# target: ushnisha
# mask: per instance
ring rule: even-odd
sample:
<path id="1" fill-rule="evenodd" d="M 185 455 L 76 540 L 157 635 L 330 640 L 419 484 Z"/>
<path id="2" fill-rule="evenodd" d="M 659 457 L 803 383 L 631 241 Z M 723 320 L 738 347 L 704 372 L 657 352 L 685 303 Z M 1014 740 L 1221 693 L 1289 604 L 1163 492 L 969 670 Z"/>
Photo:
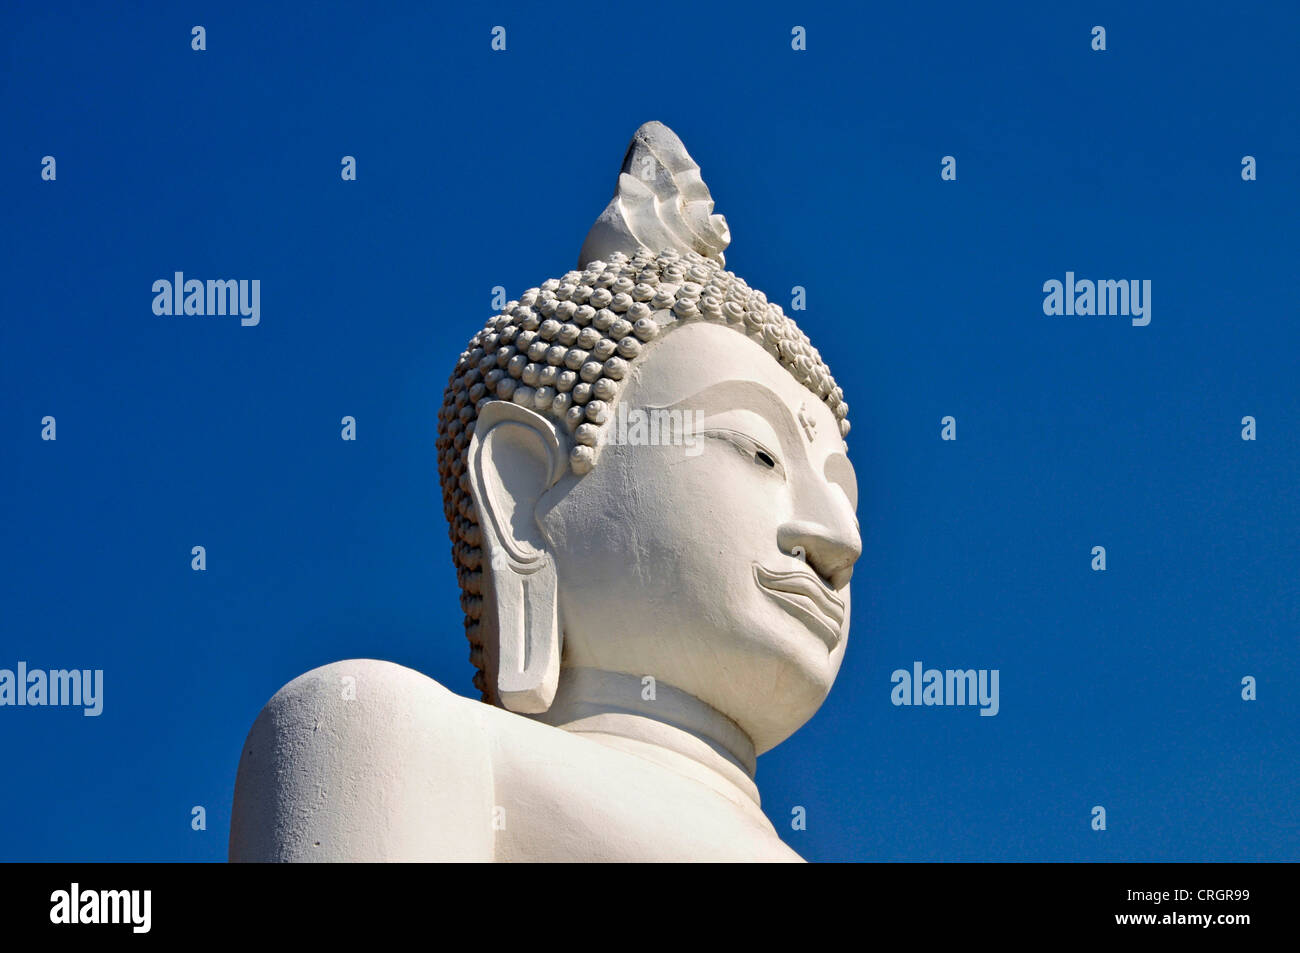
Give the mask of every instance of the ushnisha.
<path id="1" fill-rule="evenodd" d="M 303 675 L 274 695 L 250 731 L 237 782 L 231 834 L 232 860 L 798 860 L 759 808 L 754 759 L 799 728 L 825 700 L 843 659 L 849 623 L 849 578 L 862 548 L 855 516 L 857 483 L 847 457 L 848 406 L 816 349 L 781 308 L 723 267 L 729 232 L 682 141 L 659 122 L 640 127 L 626 155 L 615 195 L 586 238 L 576 270 L 524 292 L 472 338 L 453 370 L 438 417 L 438 465 L 477 686 L 487 706 L 467 701 L 412 670 L 370 659 L 336 663 Z M 653 447 L 609 438 L 610 424 L 621 404 L 699 422 L 699 446 L 670 441 Z"/>

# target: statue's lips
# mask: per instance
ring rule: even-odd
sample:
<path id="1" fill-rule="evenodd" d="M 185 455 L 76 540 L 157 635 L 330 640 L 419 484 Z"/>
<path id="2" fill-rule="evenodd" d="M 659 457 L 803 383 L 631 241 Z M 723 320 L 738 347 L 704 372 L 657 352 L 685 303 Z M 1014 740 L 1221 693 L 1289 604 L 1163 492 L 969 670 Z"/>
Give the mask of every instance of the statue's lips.
<path id="1" fill-rule="evenodd" d="M 758 585 L 793 614 L 809 623 L 832 651 L 838 643 L 845 615 L 845 606 L 842 600 L 809 572 L 797 571 L 780 572 L 767 569 L 758 563 L 754 563 L 754 576 Z"/>

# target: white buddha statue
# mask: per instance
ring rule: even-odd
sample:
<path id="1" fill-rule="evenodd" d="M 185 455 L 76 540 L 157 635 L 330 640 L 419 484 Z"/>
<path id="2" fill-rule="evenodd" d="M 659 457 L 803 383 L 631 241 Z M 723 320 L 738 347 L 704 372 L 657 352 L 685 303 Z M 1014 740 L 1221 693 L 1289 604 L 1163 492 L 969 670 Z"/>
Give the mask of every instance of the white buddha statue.
<path id="1" fill-rule="evenodd" d="M 855 476 L 846 454 L 847 406 L 817 351 L 782 310 L 722 267 L 727 228 L 680 139 L 658 122 L 636 132 L 613 199 L 587 238 L 577 270 L 527 291 L 475 335 L 455 366 L 439 416 L 439 469 L 480 701 L 466 699 L 412 669 L 374 660 L 346 660 L 311 671 L 279 690 L 256 719 L 242 753 L 233 810 L 229 857 L 237 861 L 798 861 L 760 809 L 754 760 L 802 726 L 825 700 L 842 661 L 849 624 L 849 578 L 860 551 Z"/>

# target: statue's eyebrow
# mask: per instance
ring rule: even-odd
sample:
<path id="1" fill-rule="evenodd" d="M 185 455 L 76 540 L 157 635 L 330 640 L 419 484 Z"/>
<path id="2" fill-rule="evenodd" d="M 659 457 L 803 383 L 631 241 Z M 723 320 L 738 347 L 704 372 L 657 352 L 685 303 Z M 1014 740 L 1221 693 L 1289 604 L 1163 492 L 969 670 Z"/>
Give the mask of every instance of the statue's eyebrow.
<path id="1" fill-rule="evenodd" d="M 785 400 L 768 387 L 755 381 L 740 379 L 731 379 L 712 384 L 661 409 L 693 409 L 700 405 L 719 403 L 732 409 L 757 406 L 775 421 L 779 420 L 785 426 L 776 428 L 783 439 L 787 436 L 793 437 L 799 433 L 797 424 Z"/>
<path id="2" fill-rule="evenodd" d="M 785 399 L 766 386 L 752 380 L 732 379 L 710 385 L 670 405 L 668 409 L 686 409 L 700 403 L 720 402 L 727 406 L 753 406 L 757 401 L 768 413 L 775 413 L 783 426 L 776 428 L 783 441 L 787 439 L 806 453 L 806 445 L 800 437 L 801 431 Z M 845 451 L 833 451 L 823 463 L 822 474 L 826 480 L 841 487 L 855 512 L 857 507 L 858 497 L 856 473 Z M 789 453 L 791 448 L 787 446 L 782 449 Z M 810 399 L 817 400 L 815 396 L 810 394 Z"/>
<path id="3" fill-rule="evenodd" d="M 786 401 L 768 387 L 757 382 L 743 379 L 734 379 L 715 383 L 675 403 L 671 407 L 685 409 L 690 405 L 706 402 L 719 402 L 729 406 L 763 404 L 765 410 L 776 414 L 785 427 L 777 427 L 778 435 L 793 442 L 800 448 L 805 448 L 804 442 L 799 438 L 800 430 Z M 834 451 L 828 455 L 823 464 L 822 474 L 827 481 L 841 488 L 856 516 L 858 493 L 856 473 L 846 453 L 842 451 Z"/>

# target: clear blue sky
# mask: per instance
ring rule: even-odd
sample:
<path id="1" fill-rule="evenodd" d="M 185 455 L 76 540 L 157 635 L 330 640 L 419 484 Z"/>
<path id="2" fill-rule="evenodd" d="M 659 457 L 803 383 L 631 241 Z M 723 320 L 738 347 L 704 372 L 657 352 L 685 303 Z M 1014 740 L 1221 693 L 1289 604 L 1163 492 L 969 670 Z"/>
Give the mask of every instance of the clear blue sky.
<path id="1" fill-rule="evenodd" d="M 103 668 L 106 706 L 98 719 L 65 709 L 0 708 L 0 859 L 223 860 L 240 743 L 263 702 L 282 684 L 313 666 L 358 655 L 391 659 L 473 693 L 434 463 L 435 415 L 452 363 L 501 284 L 513 295 L 572 267 L 586 230 L 607 201 L 630 134 L 649 118 L 670 124 L 695 156 L 734 235 L 727 266 L 780 302 L 804 285 L 810 310 L 798 316 L 851 401 L 866 551 L 856 570 L 851 641 L 836 690 L 812 723 L 758 763 L 765 808 L 785 838 L 809 859 L 1210 860 L 1299 858 L 1300 389 L 1297 385 L 1297 5 L 1076 3 L 1007 6 L 738 4 L 435 5 L 119 4 L 67 13 L 24 1 L 0 13 L 4 303 L 0 334 L 0 667 Z M 1001 712 L 892 706 L 890 673 L 918 660 L 928 666 L 999 669 Z M 192 277 L 261 279 L 261 322 L 153 315 L 151 284 L 179 270 Z M 1042 284 L 1066 275 L 1152 280 L 1152 321 L 1044 315 Z M 342 415 L 358 419 L 357 442 L 339 440 Z M 207 547 L 208 571 L 190 571 L 190 548 Z M 340 180 L 341 156 L 357 157 L 358 181 Z M 941 156 L 957 157 L 957 181 L 940 181 Z M 1257 157 L 1258 181 L 1241 181 L 1241 156 Z M 807 52 L 789 49 L 793 25 L 807 27 Z M 940 441 L 942 416 L 957 418 L 958 441 Z M 508 28 L 505 54 L 488 49 L 496 24 Z M 1090 571 L 1092 546 L 1106 546 L 1108 570 Z M 57 417 L 57 442 L 39 439 L 43 416 Z M 207 51 L 190 50 L 192 25 L 207 28 Z M 1106 806 L 1108 830 L 1090 830 L 1092 806 Z M 206 806 L 208 830 L 191 831 L 192 806 Z M 1258 440 L 1240 439 L 1242 416 L 1258 419 Z M 1244 675 L 1258 679 L 1258 701 L 1240 699 Z M 792 806 L 807 809 L 808 830 L 790 830 Z M 57 180 L 40 180 L 43 155 L 56 156 Z M 1089 48 L 1095 24 L 1107 28 L 1107 51 Z"/>

